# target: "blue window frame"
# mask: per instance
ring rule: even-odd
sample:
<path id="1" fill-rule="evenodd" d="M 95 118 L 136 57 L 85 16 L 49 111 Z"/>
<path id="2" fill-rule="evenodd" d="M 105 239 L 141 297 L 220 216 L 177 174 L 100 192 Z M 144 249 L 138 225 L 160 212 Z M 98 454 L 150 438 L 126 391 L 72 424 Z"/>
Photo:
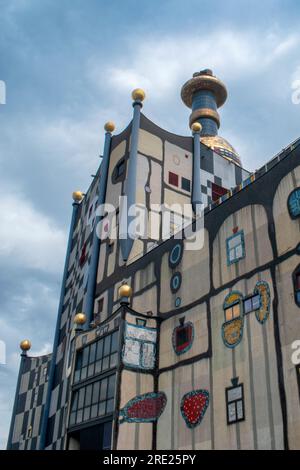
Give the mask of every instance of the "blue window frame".
<path id="1" fill-rule="evenodd" d="M 227 256 L 227 264 L 230 265 L 236 263 L 245 257 L 245 251 L 244 234 L 243 230 L 242 230 L 230 237 L 226 240 Z"/>
<path id="2" fill-rule="evenodd" d="M 253 311 L 259 310 L 261 306 L 260 294 L 257 294 L 255 295 L 254 295 L 245 299 L 244 300 L 244 314 L 247 314 Z"/>
<path id="3" fill-rule="evenodd" d="M 297 188 L 291 193 L 288 199 L 288 208 L 290 216 L 293 219 L 299 218 L 300 216 L 300 188 Z"/>

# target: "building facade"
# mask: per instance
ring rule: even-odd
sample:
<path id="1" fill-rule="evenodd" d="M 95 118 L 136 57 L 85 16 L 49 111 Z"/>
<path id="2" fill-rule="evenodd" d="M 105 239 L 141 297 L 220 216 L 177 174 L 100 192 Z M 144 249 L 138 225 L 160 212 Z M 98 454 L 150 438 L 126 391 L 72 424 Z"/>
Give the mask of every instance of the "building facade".
<path id="1" fill-rule="evenodd" d="M 8 449 L 148 449 L 192 450 L 199 449 L 300 449 L 300 367 L 294 359 L 295 345 L 300 338 L 300 140 L 293 142 L 260 169 L 251 173 L 242 168 L 240 157 L 232 145 L 218 135 L 220 120 L 218 109 L 227 101 L 226 87 L 209 69 L 195 74 L 182 88 L 182 100 L 192 110 L 190 118 L 191 136 L 178 136 L 162 129 L 140 113 L 145 95 L 139 88 L 133 92 L 133 120 L 123 132 L 113 136 L 114 123 L 107 123 L 102 163 L 87 193 L 74 192 L 73 211 L 52 355 L 30 358 L 28 341 L 23 342 L 19 376 L 8 444 Z M 125 199 L 128 207 L 135 206 L 136 212 L 126 217 Z"/>

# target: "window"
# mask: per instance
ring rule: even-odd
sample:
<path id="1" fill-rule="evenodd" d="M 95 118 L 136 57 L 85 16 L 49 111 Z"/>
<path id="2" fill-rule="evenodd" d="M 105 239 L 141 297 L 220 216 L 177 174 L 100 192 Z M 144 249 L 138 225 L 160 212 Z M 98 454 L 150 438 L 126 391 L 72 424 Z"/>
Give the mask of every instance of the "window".
<path id="1" fill-rule="evenodd" d="M 227 322 L 232 320 L 241 316 L 241 314 L 240 303 L 236 303 L 236 304 L 231 306 L 227 308 L 225 308 L 225 321 Z"/>
<path id="2" fill-rule="evenodd" d="M 233 387 L 226 388 L 226 396 L 227 418 L 227 424 L 229 425 L 237 423 L 245 420 L 244 403 L 244 393 L 243 384 L 238 385 L 234 385 Z"/>
<path id="3" fill-rule="evenodd" d="M 70 426 L 83 422 L 110 414 L 114 411 L 114 399 L 116 375 L 114 374 L 85 386 L 73 392 L 70 416 Z"/>
<path id="4" fill-rule="evenodd" d="M 174 186 L 178 187 L 179 183 L 178 181 L 179 179 L 178 175 L 171 172 L 169 172 L 169 184 L 170 184 Z"/>
<path id="5" fill-rule="evenodd" d="M 181 184 L 182 189 L 186 191 L 190 192 L 190 188 L 191 184 L 189 183 L 191 183 L 189 179 L 182 177 Z"/>
<path id="6" fill-rule="evenodd" d="M 123 364 L 131 368 L 142 369 L 153 369 L 155 365 L 157 332 L 155 328 L 151 328 L 139 326 L 126 322 L 124 347 L 123 352 Z"/>
<path id="7" fill-rule="evenodd" d="M 136 325 L 140 326 L 145 327 L 147 322 L 145 319 L 136 318 Z"/>
<path id="8" fill-rule="evenodd" d="M 253 311 L 259 310 L 261 306 L 261 304 L 260 295 L 258 294 L 256 295 L 255 295 L 245 299 L 244 302 L 244 313 L 247 314 Z"/>
<path id="9" fill-rule="evenodd" d="M 294 291 L 294 295 L 296 304 L 300 307 L 300 266 L 298 266 L 296 270 L 293 274 Z"/>
<path id="10" fill-rule="evenodd" d="M 105 372 L 109 369 L 115 368 L 117 366 L 118 358 L 118 331 L 115 332 L 102 338 L 86 347 L 77 353 L 74 376 L 74 383 L 81 381 L 98 374 Z"/>
<path id="11" fill-rule="evenodd" d="M 226 240 L 227 256 L 227 264 L 230 265 L 237 262 L 245 257 L 244 235 L 244 231 L 240 231 L 231 237 Z"/>
<path id="12" fill-rule="evenodd" d="M 300 188 L 297 188 L 291 193 L 288 199 L 288 208 L 290 216 L 293 219 L 300 217 Z"/>
<path id="13" fill-rule="evenodd" d="M 173 347 L 175 351 L 178 355 L 182 354 L 188 351 L 191 347 L 193 342 L 194 336 L 194 328 L 191 322 L 184 323 L 184 319 L 183 319 L 180 326 L 176 327 L 173 332 L 172 343 L 173 343 Z"/>
<path id="14" fill-rule="evenodd" d="M 217 200 L 228 192 L 228 190 L 227 189 L 220 186 L 214 183 L 213 182 L 211 186 L 212 190 L 212 200 L 215 201 Z"/>

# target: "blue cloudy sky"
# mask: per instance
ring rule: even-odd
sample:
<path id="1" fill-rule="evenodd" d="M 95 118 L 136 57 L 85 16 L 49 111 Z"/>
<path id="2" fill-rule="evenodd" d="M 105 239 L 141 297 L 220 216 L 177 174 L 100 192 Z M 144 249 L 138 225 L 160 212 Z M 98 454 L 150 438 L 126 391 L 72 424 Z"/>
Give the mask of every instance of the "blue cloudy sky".
<path id="1" fill-rule="evenodd" d="M 103 144 L 103 123 L 109 119 L 114 120 L 119 131 L 127 124 L 132 114 L 130 91 L 138 85 L 147 91 L 144 113 L 161 126 L 175 133 L 187 134 L 189 110 L 180 101 L 180 87 L 194 72 L 209 66 L 228 85 L 229 99 L 221 113 L 222 123 L 221 134 L 230 140 L 240 153 L 245 167 L 251 170 L 259 167 L 281 149 L 299 136 L 300 106 L 292 103 L 292 83 L 300 78 L 300 41 L 299 24 L 300 4 L 298 0 L 209 1 L 203 0 L 59 0 L 0 0 L 0 80 L 5 81 L 7 89 L 6 105 L 0 105 L 0 206 L 1 214 L 0 237 L 0 339 L 7 345 L 7 365 L 0 365 L 0 447 L 5 447 L 19 361 L 18 343 L 25 337 L 32 339 L 34 355 L 51 351 L 71 206 L 71 192 L 75 189 L 87 189 L 96 170 Z"/>

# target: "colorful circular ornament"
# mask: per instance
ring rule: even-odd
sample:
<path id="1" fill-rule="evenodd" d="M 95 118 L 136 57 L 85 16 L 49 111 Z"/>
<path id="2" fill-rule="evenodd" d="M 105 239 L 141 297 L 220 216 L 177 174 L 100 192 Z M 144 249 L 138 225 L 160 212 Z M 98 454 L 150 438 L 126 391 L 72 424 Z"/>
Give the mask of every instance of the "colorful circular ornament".
<path id="1" fill-rule="evenodd" d="M 176 272 L 172 277 L 170 281 L 170 288 L 173 293 L 176 293 L 180 288 L 182 281 L 182 276 L 180 272 Z"/>
<path id="2" fill-rule="evenodd" d="M 181 242 L 177 242 L 172 249 L 169 254 L 169 265 L 171 268 L 175 268 L 180 262 L 182 258 L 183 252 L 183 243 Z"/>

